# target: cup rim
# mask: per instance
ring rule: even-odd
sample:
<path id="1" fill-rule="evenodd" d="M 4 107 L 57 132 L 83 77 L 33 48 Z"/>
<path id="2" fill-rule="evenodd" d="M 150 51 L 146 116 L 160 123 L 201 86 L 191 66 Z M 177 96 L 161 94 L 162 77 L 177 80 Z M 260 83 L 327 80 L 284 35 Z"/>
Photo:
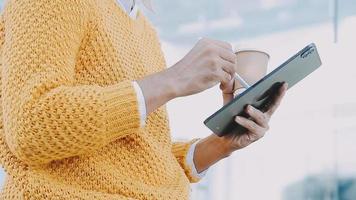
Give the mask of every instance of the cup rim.
<path id="1" fill-rule="evenodd" d="M 235 55 L 236 54 L 240 52 L 250 51 L 259 52 L 264 54 L 267 55 L 268 58 L 270 58 L 270 55 L 266 52 L 262 50 L 255 48 L 238 48 L 234 50 Z"/>

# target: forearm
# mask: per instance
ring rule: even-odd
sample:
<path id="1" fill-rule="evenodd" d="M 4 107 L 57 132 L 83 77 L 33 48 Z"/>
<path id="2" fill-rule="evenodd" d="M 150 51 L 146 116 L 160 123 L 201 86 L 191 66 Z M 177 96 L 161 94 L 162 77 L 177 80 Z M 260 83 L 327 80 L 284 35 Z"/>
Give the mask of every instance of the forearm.
<path id="1" fill-rule="evenodd" d="M 146 111 L 147 115 L 149 114 L 161 106 L 165 104 L 169 101 L 177 97 L 176 87 L 175 86 L 172 73 L 170 68 L 166 69 L 166 70 L 147 76 L 142 79 L 137 81 L 143 93 L 146 105 Z"/>
<path id="2" fill-rule="evenodd" d="M 207 169 L 219 161 L 229 156 L 232 152 L 232 151 L 227 144 L 226 139 L 221 137 L 219 137 L 214 134 L 211 135 L 201 140 L 196 146 L 194 156 L 194 162 L 198 173 L 199 173 Z"/>

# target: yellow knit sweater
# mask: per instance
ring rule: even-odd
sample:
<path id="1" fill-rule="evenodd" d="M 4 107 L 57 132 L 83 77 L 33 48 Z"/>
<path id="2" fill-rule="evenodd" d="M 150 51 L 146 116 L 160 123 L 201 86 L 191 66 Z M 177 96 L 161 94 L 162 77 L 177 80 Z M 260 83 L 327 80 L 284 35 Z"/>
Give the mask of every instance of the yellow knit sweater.
<path id="1" fill-rule="evenodd" d="M 1 99 L 0 160 L 8 175 L 0 197 L 4 199 L 182 199 L 188 199 L 189 183 L 197 181 L 191 174 L 191 170 L 185 162 L 185 157 L 192 141 L 185 143 L 172 143 L 165 106 L 160 108 L 148 116 L 145 127 L 140 127 L 137 98 L 132 81 L 164 69 L 165 63 L 156 32 L 141 12 L 136 20 L 132 19 L 116 4 L 116 0 L 9 0 L 1 16 L 0 30 L 1 52 Z"/>

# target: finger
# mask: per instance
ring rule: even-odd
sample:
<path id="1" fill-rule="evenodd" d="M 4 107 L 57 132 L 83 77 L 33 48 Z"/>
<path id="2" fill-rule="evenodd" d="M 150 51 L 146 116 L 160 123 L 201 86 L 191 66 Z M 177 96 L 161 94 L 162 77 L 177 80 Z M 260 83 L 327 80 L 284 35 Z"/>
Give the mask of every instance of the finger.
<path id="1" fill-rule="evenodd" d="M 223 59 L 229 62 L 234 65 L 235 65 L 237 61 L 237 57 L 236 54 L 234 54 L 230 49 L 230 51 L 220 47 L 218 53 L 219 51 L 219 56 Z"/>
<path id="2" fill-rule="evenodd" d="M 250 105 L 249 104 L 246 108 L 246 111 L 249 116 L 259 125 L 266 129 L 269 129 L 268 123 L 269 121 L 269 117 L 264 113 Z"/>
<path id="3" fill-rule="evenodd" d="M 227 93 L 231 94 L 233 93 L 234 85 L 234 79 L 231 79 L 228 84 L 224 84 L 222 83 L 220 84 L 220 88 L 222 92 L 223 93 Z"/>
<path id="4" fill-rule="evenodd" d="M 231 77 L 235 77 L 235 65 L 225 60 L 221 59 L 220 62 L 223 70 L 231 75 Z"/>
<path id="5" fill-rule="evenodd" d="M 233 88 L 234 80 L 232 79 L 229 83 L 229 84 L 225 85 L 227 84 L 222 84 L 221 82 L 220 87 L 220 88 L 222 92 L 223 101 L 223 105 L 225 105 L 231 101 L 234 97 Z"/>
<path id="6" fill-rule="evenodd" d="M 220 69 L 217 73 L 218 78 L 221 83 L 221 84 L 226 85 L 228 85 L 232 78 L 232 76 L 228 73 L 221 69 L 221 71 Z"/>
<path id="7" fill-rule="evenodd" d="M 286 83 L 284 83 L 280 89 L 279 87 L 278 93 L 274 98 L 272 102 L 270 107 L 269 108 L 266 113 L 267 114 L 270 116 L 272 116 L 279 106 L 288 88 L 288 84 Z"/>
<path id="8" fill-rule="evenodd" d="M 250 132 L 257 135 L 262 137 L 263 136 L 265 132 L 265 128 L 264 128 L 260 126 L 256 123 L 253 121 L 246 118 L 240 116 L 236 116 L 235 119 L 236 122 L 245 128 Z"/>

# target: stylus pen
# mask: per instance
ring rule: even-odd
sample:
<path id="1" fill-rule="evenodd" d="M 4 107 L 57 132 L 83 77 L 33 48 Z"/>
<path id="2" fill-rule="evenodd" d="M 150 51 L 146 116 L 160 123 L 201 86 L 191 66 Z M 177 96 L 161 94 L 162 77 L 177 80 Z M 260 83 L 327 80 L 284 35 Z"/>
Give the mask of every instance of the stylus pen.
<path id="1" fill-rule="evenodd" d="M 250 86 L 249 85 L 239 74 L 235 73 L 235 77 L 242 85 L 245 89 L 248 89 Z"/>

